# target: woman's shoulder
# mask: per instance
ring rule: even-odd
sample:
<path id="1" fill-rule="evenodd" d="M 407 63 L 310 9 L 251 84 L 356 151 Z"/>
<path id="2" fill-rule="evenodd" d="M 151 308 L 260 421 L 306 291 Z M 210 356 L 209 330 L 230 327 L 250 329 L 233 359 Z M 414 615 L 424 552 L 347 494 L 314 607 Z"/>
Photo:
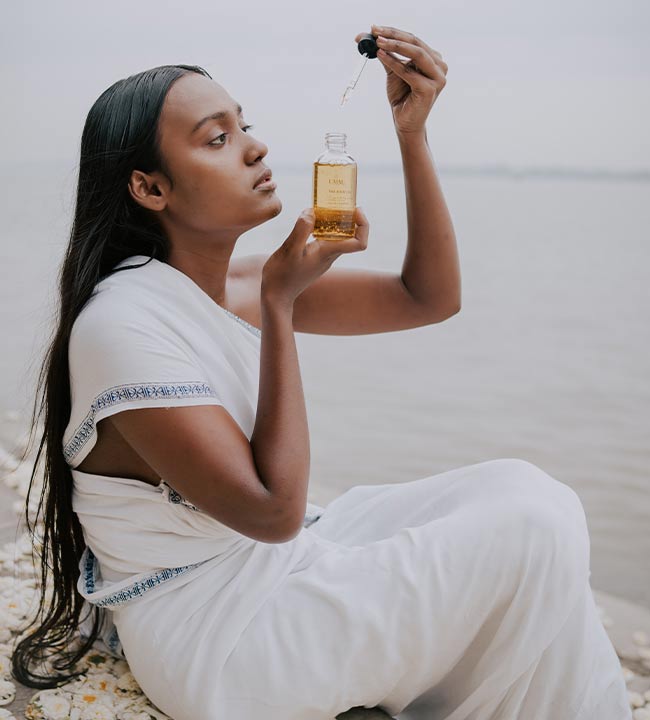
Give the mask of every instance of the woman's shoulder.
<path id="1" fill-rule="evenodd" d="M 155 266 L 144 265 L 140 263 L 151 259 L 145 256 L 132 256 L 123 260 L 114 267 L 112 271 L 98 282 L 76 318 L 75 325 L 95 324 L 97 322 L 109 322 L 131 316 L 135 318 L 156 305 L 155 293 L 157 279 L 152 275 L 156 270 Z"/>
<path id="2" fill-rule="evenodd" d="M 83 330 L 90 330 L 101 327 L 110 327 L 126 322 L 135 322 L 146 314 L 145 306 L 141 303 L 133 302 L 133 298 L 126 292 L 113 287 L 101 287 L 97 286 L 73 322 L 71 334 L 75 334 Z"/>

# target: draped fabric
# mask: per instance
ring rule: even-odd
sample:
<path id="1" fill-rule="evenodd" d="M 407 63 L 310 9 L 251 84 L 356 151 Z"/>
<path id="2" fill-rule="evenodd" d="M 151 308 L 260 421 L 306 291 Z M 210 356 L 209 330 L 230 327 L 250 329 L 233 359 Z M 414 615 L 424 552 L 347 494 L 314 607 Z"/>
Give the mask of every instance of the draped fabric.
<path id="1" fill-rule="evenodd" d="M 96 424 L 104 418 L 127 409 L 212 404 L 225 406 L 249 437 L 254 425 L 258 390 L 260 331 L 215 303 L 190 277 L 168 264 L 142 256 L 133 256 L 117 264 L 115 272 L 98 283 L 93 294 L 74 322 L 69 343 L 69 365 L 71 385 L 71 415 L 64 435 L 63 452 L 70 467 L 78 466 L 96 443 Z"/>
<path id="2" fill-rule="evenodd" d="M 104 619 L 102 639 L 111 652 L 124 658 L 148 698 L 174 720 L 329 720 L 353 706 L 382 707 L 400 720 L 631 720 L 626 690 L 618 659 L 597 614 L 589 579 L 590 543 L 584 509 L 575 491 L 527 461 L 514 458 L 491 460 L 406 482 L 352 487 L 323 508 L 309 502 L 300 534 L 286 543 L 263 543 L 244 536 L 197 509 L 163 478 L 157 486 L 133 478 L 101 476 L 76 469 L 96 442 L 96 423 L 110 414 L 139 407 L 222 403 L 250 439 L 256 417 L 261 331 L 214 303 L 187 275 L 157 260 L 135 255 L 119 265 L 147 263 L 104 278 L 76 321 L 70 341 L 71 415 L 62 446 L 73 476 L 73 506 L 82 526 L 87 547 L 80 561 L 79 593 Z M 82 634 L 89 631 L 90 614 L 79 627 Z"/>
<path id="3" fill-rule="evenodd" d="M 115 265 L 116 271 L 100 282 L 73 324 L 69 345 L 71 416 L 64 435 L 63 451 L 73 477 L 73 508 L 81 522 L 86 548 L 80 561 L 79 591 L 85 600 L 80 626 L 81 635 L 88 635 L 92 623 L 91 604 L 99 608 L 103 617 L 102 642 L 112 654 L 123 657 L 123 649 L 113 620 L 114 610 L 170 592 L 206 572 L 221 578 L 224 589 L 217 595 L 227 614 L 228 602 L 236 606 L 230 612 L 231 634 L 236 635 L 237 618 L 246 619 L 308 550 L 304 537 L 288 545 L 257 543 L 199 511 L 163 479 L 156 487 L 137 479 L 89 474 L 76 469 L 97 442 L 97 422 L 115 413 L 135 408 L 214 404 L 225 406 L 249 439 L 253 431 L 257 401 L 261 331 L 213 301 L 189 276 L 159 260 L 136 254 Z M 304 522 L 305 528 L 319 516 L 320 507 L 309 502 Z"/>

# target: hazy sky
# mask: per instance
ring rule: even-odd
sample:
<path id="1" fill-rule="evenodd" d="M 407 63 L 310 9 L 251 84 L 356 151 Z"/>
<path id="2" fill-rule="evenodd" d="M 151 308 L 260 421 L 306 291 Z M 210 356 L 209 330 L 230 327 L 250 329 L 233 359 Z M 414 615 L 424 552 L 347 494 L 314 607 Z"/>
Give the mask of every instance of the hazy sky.
<path id="1" fill-rule="evenodd" d="M 76 163 L 82 127 L 89 108 L 102 91 L 118 79 L 155 65 L 179 62 L 202 65 L 245 108 L 244 120 L 256 126 L 252 132 L 269 146 L 267 165 L 308 164 L 322 151 L 324 132 L 336 130 L 348 133 L 348 150 L 359 163 L 399 163 L 399 153 L 385 91 L 385 71 L 377 59 L 369 61 L 349 102 L 340 110 L 340 98 L 360 58 L 353 37 L 374 22 L 412 31 L 441 53 L 449 66 L 447 86 L 434 105 L 426 127 L 435 161 L 446 165 L 498 163 L 637 169 L 650 167 L 650 3 L 646 0 L 549 0 L 534 2 L 508 0 L 370 1 L 289 2 L 285 0 L 232 2 L 134 0 L 41 2 L 3 3 L 0 18 L 0 74 L 4 96 L 0 144 L 1 162 L 67 159 Z"/>

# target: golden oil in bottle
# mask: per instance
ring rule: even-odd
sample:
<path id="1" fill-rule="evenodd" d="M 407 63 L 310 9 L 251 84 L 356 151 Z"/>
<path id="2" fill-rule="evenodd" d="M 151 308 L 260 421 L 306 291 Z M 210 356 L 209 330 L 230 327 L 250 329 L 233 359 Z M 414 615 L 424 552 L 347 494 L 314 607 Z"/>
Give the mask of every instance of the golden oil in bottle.
<path id="1" fill-rule="evenodd" d="M 341 240 L 355 236 L 355 225 L 354 216 L 356 207 L 357 169 L 356 161 L 346 152 L 346 134 L 330 132 L 325 135 L 326 150 L 316 160 L 313 165 L 313 204 L 315 216 L 315 222 L 312 234 L 315 238 L 331 241 Z"/>

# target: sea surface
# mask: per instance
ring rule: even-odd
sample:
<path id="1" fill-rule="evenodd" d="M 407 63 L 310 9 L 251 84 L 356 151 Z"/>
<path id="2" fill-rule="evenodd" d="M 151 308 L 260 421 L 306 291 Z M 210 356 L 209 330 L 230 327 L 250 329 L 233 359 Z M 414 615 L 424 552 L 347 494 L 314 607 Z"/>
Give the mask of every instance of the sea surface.
<path id="1" fill-rule="evenodd" d="M 454 172 L 440 168 L 439 175 L 455 227 L 462 272 L 462 310 L 445 322 L 405 331 L 361 336 L 296 335 L 311 437 L 310 499 L 323 505 L 354 484 L 407 481 L 496 458 L 523 458 L 575 489 L 584 504 L 592 543 L 592 586 L 650 607 L 650 183 L 645 179 L 561 175 Z M 74 210 L 75 168 L 72 162 L 38 167 L 3 168 L 0 172 L 0 208 L 4 224 L 0 242 L 0 325 L 4 342 L 1 362 L 0 411 L 4 444 L 31 412 L 36 375 L 56 316 L 56 281 Z M 370 240 L 366 252 L 340 256 L 336 265 L 400 272 L 407 241 L 405 197 L 401 168 L 374 170 L 359 167 L 357 203 L 370 219 Z M 280 215 L 240 237 L 234 255 L 273 251 L 287 238 L 301 210 L 311 204 L 311 170 L 282 169 L 271 163 L 284 209 Z M 19 424 L 6 422 L 7 410 L 19 413 Z"/>

